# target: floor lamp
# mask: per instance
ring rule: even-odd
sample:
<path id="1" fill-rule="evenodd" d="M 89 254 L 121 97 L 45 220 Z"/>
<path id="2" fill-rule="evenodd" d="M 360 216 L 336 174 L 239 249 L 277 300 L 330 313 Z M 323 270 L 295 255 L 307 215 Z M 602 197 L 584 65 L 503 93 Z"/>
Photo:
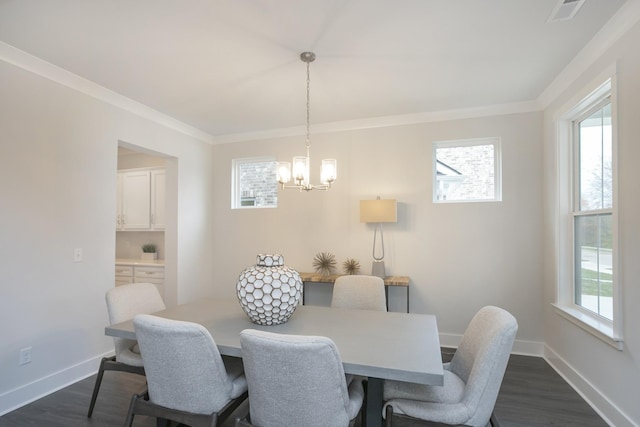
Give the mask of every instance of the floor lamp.
<path id="1" fill-rule="evenodd" d="M 373 244 L 373 262 L 371 275 L 380 277 L 384 279 L 386 277 L 384 261 L 384 241 L 382 227 L 382 223 L 397 223 L 397 203 L 395 199 L 385 199 L 381 200 L 379 196 L 376 200 L 360 200 L 360 222 L 375 224 Z M 377 255 L 376 247 L 378 230 L 380 234 L 380 255 Z"/>

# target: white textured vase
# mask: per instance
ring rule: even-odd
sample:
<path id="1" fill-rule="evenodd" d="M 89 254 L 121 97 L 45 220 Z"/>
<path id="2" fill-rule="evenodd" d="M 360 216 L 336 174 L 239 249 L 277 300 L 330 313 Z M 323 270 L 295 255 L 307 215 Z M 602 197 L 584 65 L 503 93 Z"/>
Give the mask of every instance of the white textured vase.
<path id="1" fill-rule="evenodd" d="M 284 265 L 284 259 L 282 255 L 274 254 L 258 254 L 257 259 L 257 264 L 243 270 L 240 274 L 236 285 L 237 295 L 241 306 L 252 322 L 262 325 L 276 325 L 287 322 L 294 312 L 301 298 L 302 286 L 301 278 L 297 271 Z"/>

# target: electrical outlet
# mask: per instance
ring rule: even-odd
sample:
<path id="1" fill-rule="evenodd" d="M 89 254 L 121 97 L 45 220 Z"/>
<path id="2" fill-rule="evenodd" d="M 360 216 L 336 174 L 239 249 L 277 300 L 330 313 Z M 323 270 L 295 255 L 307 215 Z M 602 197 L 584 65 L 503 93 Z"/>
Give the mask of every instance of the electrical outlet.
<path id="1" fill-rule="evenodd" d="M 20 365 L 24 365 L 30 363 L 31 363 L 31 355 L 32 347 L 28 347 L 20 350 L 20 354 L 19 363 Z"/>
<path id="2" fill-rule="evenodd" d="M 83 252 L 82 248 L 77 248 L 75 249 L 74 250 L 74 262 L 82 262 L 83 260 Z"/>

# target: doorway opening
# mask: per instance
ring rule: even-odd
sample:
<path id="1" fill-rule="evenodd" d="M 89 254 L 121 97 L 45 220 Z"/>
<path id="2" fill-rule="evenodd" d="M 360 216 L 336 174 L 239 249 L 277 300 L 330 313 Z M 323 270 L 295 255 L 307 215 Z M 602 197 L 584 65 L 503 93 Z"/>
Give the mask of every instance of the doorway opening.
<path id="1" fill-rule="evenodd" d="M 173 305 L 177 295 L 175 275 L 177 244 L 175 237 L 177 202 L 177 172 L 177 159 L 164 154 L 123 142 L 119 142 L 116 176 L 117 186 L 116 196 L 115 267 L 115 285 L 139 282 L 147 282 L 155 284 L 167 305 Z"/>

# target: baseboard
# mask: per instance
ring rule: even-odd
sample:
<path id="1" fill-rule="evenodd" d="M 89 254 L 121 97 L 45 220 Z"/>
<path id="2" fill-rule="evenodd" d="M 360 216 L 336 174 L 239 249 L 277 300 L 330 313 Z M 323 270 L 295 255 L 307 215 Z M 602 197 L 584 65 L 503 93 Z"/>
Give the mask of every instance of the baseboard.
<path id="1" fill-rule="evenodd" d="M 520 355 L 543 357 L 544 353 L 544 343 L 535 341 L 516 340 L 513 346 L 512 353 Z M 439 334 L 441 347 L 457 348 L 462 338 L 462 334 Z"/>
<path id="2" fill-rule="evenodd" d="M 0 395 L 0 416 L 19 408 L 41 398 L 90 376 L 96 373 L 101 359 L 113 355 L 112 351 L 69 367 L 4 393 Z"/>
<path id="3" fill-rule="evenodd" d="M 623 427 L 638 427 L 635 423 L 619 408 L 599 390 L 578 372 L 566 361 L 551 348 L 545 344 L 543 357 L 556 372 L 587 402 L 610 426 Z"/>

